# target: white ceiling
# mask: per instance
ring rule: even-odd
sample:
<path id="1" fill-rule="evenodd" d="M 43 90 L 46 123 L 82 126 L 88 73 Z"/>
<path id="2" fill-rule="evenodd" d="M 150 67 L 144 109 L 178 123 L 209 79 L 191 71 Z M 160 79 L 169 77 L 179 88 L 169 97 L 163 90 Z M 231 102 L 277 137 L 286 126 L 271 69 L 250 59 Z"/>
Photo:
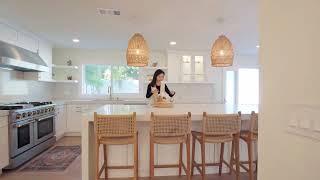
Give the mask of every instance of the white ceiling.
<path id="1" fill-rule="evenodd" d="M 50 41 L 57 47 L 103 48 L 118 49 L 125 49 L 129 38 L 136 32 L 141 32 L 148 42 L 150 49 L 165 50 L 209 50 L 214 40 L 222 33 L 226 34 L 234 44 L 237 53 L 246 54 L 256 54 L 258 41 L 257 14 L 257 0 L 0 0 L 0 18 L 17 24 Z M 122 12 L 120 16 L 102 16 L 97 14 L 97 8 L 111 8 L 118 9 Z M 80 38 L 80 43 L 75 45 L 72 41 L 73 38 Z M 177 45 L 173 47 L 169 45 L 169 41 L 176 41 Z"/>

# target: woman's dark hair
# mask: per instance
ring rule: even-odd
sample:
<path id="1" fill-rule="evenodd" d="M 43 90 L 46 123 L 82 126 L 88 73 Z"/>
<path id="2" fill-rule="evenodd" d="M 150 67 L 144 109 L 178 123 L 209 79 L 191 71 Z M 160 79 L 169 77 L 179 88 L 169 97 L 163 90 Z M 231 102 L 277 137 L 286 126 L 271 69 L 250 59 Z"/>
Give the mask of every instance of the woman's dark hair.
<path id="1" fill-rule="evenodd" d="M 157 69 L 154 74 L 153 77 L 152 81 L 150 82 L 150 86 L 153 87 L 157 84 L 156 83 L 158 75 L 163 74 L 165 75 L 165 72 L 163 70 L 159 69 Z"/>

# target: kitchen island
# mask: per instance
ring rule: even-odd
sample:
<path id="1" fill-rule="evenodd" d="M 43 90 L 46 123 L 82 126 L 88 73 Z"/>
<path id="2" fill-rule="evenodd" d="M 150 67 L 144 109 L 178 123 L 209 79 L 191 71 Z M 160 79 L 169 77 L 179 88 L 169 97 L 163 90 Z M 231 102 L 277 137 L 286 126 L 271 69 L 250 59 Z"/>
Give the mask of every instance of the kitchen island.
<path id="1" fill-rule="evenodd" d="M 82 180 L 93 180 L 95 176 L 95 154 L 93 121 L 94 117 L 93 113 L 96 112 L 99 114 L 109 115 L 128 114 L 134 112 L 137 114 L 137 127 L 139 134 L 139 177 L 149 177 L 149 136 L 150 114 L 152 112 L 159 114 L 178 114 L 191 112 L 192 116 L 192 130 L 200 130 L 201 128 L 202 113 L 206 112 L 210 114 L 231 114 L 240 111 L 243 113 L 242 129 L 246 129 L 248 126 L 248 115 L 253 111 L 258 112 L 258 105 L 236 105 L 214 104 L 176 104 L 171 108 L 154 108 L 148 105 L 116 105 L 105 105 L 93 110 L 82 113 Z M 133 149 L 132 145 L 123 145 L 121 146 L 113 146 L 108 149 L 108 164 L 113 165 L 133 165 Z M 155 145 L 155 164 L 170 164 L 178 162 L 178 157 L 179 151 L 178 145 Z M 209 162 L 218 161 L 219 157 L 219 145 L 206 145 L 206 151 L 208 155 L 206 161 Z M 109 177 L 129 177 L 133 176 L 133 170 L 111 170 L 109 173 Z M 174 169 L 159 169 L 155 170 L 155 175 L 168 176 L 173 175 L 177 175 L 178 169 L 172 168 Z M 240 146 L 240 158 L 243 159 L 247 158 L 246 148 L 243 143 Z M 228 160 L 230 153 L 230 144 L 225 149 L 225 159 Z M 199 154 L 200 156 L 199 144 L 196 145 L 196 161 L 200 161 Z M 213 173 L 217 172 L 216 169 L 208 168 L 208 173 Z M 225 166 L 222 171 L 227 172 L 227 170 Z M 102 149 L 100 149 L 101 156 L 102 158 Z"/>

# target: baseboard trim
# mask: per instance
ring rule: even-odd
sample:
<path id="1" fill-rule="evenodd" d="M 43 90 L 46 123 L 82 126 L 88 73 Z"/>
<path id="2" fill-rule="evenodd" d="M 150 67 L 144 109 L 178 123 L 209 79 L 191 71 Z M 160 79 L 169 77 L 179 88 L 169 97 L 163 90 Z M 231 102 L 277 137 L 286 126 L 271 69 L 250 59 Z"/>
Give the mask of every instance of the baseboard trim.
<path id="1" fill-rule="evenodd" d="M 78 137 L 82 136 L 81 135 L 81 132 L 65 132 L 64 135 L 65 136 L 69 137 L 67 136 L 71 137 L 75 137 L 73 136 Z"/>

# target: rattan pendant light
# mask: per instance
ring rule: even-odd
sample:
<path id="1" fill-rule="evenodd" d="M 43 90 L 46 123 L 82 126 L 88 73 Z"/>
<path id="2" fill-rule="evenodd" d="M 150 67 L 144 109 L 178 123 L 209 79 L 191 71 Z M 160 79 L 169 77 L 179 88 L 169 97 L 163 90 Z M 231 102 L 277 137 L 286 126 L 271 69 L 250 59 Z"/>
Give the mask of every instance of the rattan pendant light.
<path id="1" fill-rule="evenodd" d="M 231 42 L 226 36 L 222 35 L 214 42 L 214 43 L 212 47 L 211 54 L 211 63 L 213 67 L 225 67 L 232 66 L 233 64 L 234 54 L 233 47 Z"/>
<path id="2" fill-rule="evenodd" d="M 144 38 L 141 34 L 137 33 L 135 33 L 131 38 L 128 43 L 128 46 L 126 54 L 127 64 L 129 66 L 143 67 L 148 65 L 149 57 L 149 50 L 146 42 Z"/>

